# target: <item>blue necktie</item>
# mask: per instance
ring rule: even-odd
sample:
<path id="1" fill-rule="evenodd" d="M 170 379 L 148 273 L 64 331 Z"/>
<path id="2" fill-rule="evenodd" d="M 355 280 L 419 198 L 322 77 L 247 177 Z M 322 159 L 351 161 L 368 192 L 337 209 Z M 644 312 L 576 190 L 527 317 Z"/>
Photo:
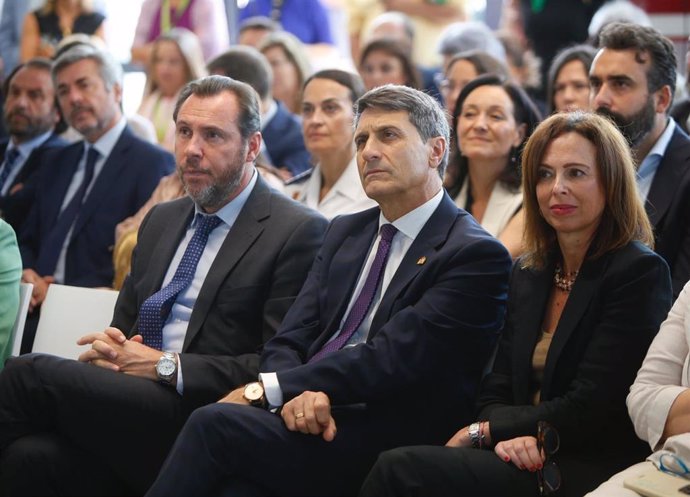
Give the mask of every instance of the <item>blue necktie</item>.
<path id="1" fill-rule="evenodd" d="M 48 234 L 45 239 L 41 241 L 41 246 L 36 263 L 36 270 L 39 275 L 51 275 L 54 273 L 58 259 L 67 236 L 79 213 L 89 185 L 93 179 L 95 164 L 101 154 L 94 147 L 88 146 L 85 152 L 87 157 L 84 177 L 78 189 L 66 207 L 59 215 L 56 224 Z"/>
<path id="2" fill-rule="evenodd" d="M 219 217 L 197 214 L 195 231 L 187 247 L 172 279 L 167 285 L 144 301 L 139 312 L 139 332 L 142 336 L 144 343 L 150 347 L 160 350 L 162 349 L 162 330 L 177 296 L 191 284 L 199 261 L 208 240 L 209 235 L 222 221 Z"/>
<path id="3" fill-rule="evenodd" d="M 359 327 L 363 321 L 373 302 L 376 291 L 382 279 L 392 240 L 398 230 L 391 224 L 383 224 L 380 229 L 381 239 L 372 264 L 364 284 L 344 323 L 340 332 L 336 337 L 325 344 L 309 361 L 310 362 L 318 360 L 330 353 L 343 347 Z"/>
<path id="4" fill-rule="evenodd" d="M 13 148 L 8 150 L 5 157 L 4 166 L 0 174 L 0 192 L 4 189 L 5 183 L 16 165 L 17 160 L 20 156 L 20 152 L 17 148 Z"/>

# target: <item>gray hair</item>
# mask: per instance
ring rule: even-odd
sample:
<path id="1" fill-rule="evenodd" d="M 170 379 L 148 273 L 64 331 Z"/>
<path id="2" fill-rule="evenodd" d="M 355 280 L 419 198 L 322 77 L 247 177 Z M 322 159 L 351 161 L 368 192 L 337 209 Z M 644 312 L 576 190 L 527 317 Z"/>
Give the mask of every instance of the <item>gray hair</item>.
<path id="1" fill-rule="evenodd" d="M 97 64 L 100 76 L 109 92 L 115 85 L 122 86 L 123 71 L 121 66 L 109 52 L 101 50 L 91 45 L 85 44 L 79 44 L 70 48 L 60 55 L 54 63 L 52 73 L 53 82 L 57 87 L 57 75 L 64 69 L 69 66 L 82 60 L 92 60 Z"/>
<path id="2" fill-rule="evenodd" d="M 506 62 L 506 54 L 504 46 L 498 39 L 491 29 L 482 22 L 472 21 L 467 22 L 458 22 L 448 25 L 442 32 L 439 37 L 438 52 L 443 56 L 451 56 L 457 53 L 473 49 L 482 50 L 502 62 Z"/>
<path id="3" fill-rule="evenodd" d="M 236 96 L 240 110 L 237 123 L 242 138 L 246 140 L 252 135 L 260 130 L 261 126 L 258 95 L 254 89 L 247 84 L 224 76 L 212 75 L 188 83 L 182 90 L 178 98 L 173 114 L 173 119 L 176 123 L 180 108 L 189 97 L 193 95 L 203 98 L 216 96 L 224 92 L 230 92 Z"/>
<path id="4" fill-rule="evenodd" d="M 354 127 L 358 126 L 361 115 L 366 109 L 380 109 L 388 111 L 407 111 L 409 121 L 414 125 L 423 141 L 440 136 L 446 140 L 446 148 L 442 159 L 438 166 L 438 174 L 443 179 L 448 160 L 448 154 L 450 139 L 450 129 L 447 115 L 436 99 L 421 91 L 405 86 L 388 84 L 371 90 L 358 99 L 354 107 L 355 112 L 354 121 Z"/>

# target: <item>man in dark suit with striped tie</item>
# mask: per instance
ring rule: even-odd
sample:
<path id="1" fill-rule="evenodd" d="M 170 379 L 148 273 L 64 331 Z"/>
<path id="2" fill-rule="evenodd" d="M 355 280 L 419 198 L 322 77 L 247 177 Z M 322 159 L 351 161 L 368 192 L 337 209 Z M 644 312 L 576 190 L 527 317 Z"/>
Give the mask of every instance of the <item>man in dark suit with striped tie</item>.
<path id="1" fill-rule="evenodd" d="M 467 212 L 458 209 L 442 188 L 442 180 L 448 154 L 449 128 L 440 105 L 429 95 L 407 87 L 386 85 L 369 91 L 355 105 L 357 163 L 364 190 L 380 207 L 334 219 L 305 284 L 274 338 L 263 347 L 259 379 L 229 393 L 221 402 L 197 409 L 187 421 L 148 496 L 229 495 L 355 495 L 379 452 L 402 445 L 443 443 L 453 434 L 458 423 L 473 420 L 474 397 L 493 344 L 502 325 L 511 260 L 505 248 L 478 225 Z"/>

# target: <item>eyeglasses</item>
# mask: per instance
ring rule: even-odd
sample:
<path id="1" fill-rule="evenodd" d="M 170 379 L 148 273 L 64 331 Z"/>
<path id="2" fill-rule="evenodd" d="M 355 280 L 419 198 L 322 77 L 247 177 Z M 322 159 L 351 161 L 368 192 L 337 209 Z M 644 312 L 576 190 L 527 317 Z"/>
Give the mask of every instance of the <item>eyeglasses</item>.
<path id="1" fill-rule="evenodd" d="M 558 450 L 560 445 L 560 439 L 557 431 L 548 423 L 544 421 L 539 421 L 537 427 L 537 447 L 539 451 L 543 453 L 545 458 L 542 469 L 537 471 L 537 476 L 539 491 L 541 496 L 545 496 L 557 491 L 560 487 L 562 482 L 561 472 L 556 463 L 552 457 Z"/>
<path id="2" fill-rule="evenodd" d="M 672 453 L 665 453 L 660 456 L 658 466 L 661 471 L 685 478 L 686 479 L 690 479 L 690 470 L 681 458 Z"/>

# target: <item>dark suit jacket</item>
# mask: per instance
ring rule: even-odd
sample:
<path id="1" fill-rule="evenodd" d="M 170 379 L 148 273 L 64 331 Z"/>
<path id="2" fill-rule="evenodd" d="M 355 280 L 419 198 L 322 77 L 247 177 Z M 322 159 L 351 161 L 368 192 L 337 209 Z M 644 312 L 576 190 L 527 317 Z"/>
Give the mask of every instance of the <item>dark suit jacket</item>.
<path id="1" fill-rule="evenodd" d="M 479 419 L 489 420 L 492 443 L 520 436 L 535 435 L 537 422 L 543 420 L 550 422 L 560 433 L 561 445 L 556 458 L 563 472 L 568 495 L 582 495 L 618 470 L 645 457 L 649 450 L 636 436 L 626 410 L 626 396 L 651 342 L 670 307 L 672 295 L 668 267 L 660 257 L 637 241 L 595 260 L 585 262 L 573 287 L 558 324 L 546 359 L 539 405 L 533 406 L 532 355 L 539 336 L 553 282 L 554 265 L 550 264 L 543 270 L 523 269 L 517 261 L 512 276 L 505 329 L 501 337 L 493 370 L 484 380 L 481 390 Z M 569 474 L 569 461 L 576 470 L 576 475 Z"/>
<path id="2" fill-rule="evenodd" d="M 47 150 L 64 147 L 68 143 L 56 134 L 51 134 L 43 143 L 34 149 L 26 160 L 21 169 L 13 181 L 7 195 L 0 197 L 0 214 L 14 229 L 16 233 L 20 233 L 34 200 L 39 168 L 43 164 L 42 155 Z M 0 164 L 4 159 L 9 142 L 9 138 L 0 142 Z M 12 190 L 18 185 L 22 186 L 11 194 Z"/>
<path id="3" fill-rule="evenodd" d="M 667 261 L 671 271 L 674 299 L 679 294 L 686 282 L 690 281 L 690 139 L 677 125 L 652 183 L 645 206 L 655 232 L 655 251 Z"/>
<path id="4" fill-rule="evenodd" d="M 376 208 L 332 220 L 321 250 L 303 288 L 276 336 L 266 344 L 262 358 L 261 371 L 276 371 L 285 402 L 307 390 L 326 392 L 334 406 L 367 403 L 367 426 L 385 441 L 372 441 L 373 447 L 445 442 L 458 426 L 470 420 L 477 385 L 503 320 L 509 270 L 511 261 L 504 247 L 486 232 L 464 211 L 457 208 L 447 194 L 413 243 L 391 281 L 373 318 L 366 343 L 340 350 L 312 363 L 305 364 L 337 330 L 377 230 L 380 211 Z"/>
<path id="5" fill-rule="evenodd" d="M 301 125 L 298 119 L 288 111 L 282 103 L 277 102 L 277 111 L 273 117 L 262 130 L 262 136 L 273 166 L 277 168 L 287 168 L 294 176 L 309 169 L 311 165 L 311 157 L 305 147 Z"/>
<path id="6" fill-rule="evenodd" d="M 181 355 L 184 384 L 183 400 L 187 406 L 195 407 L 215 401 L 235 387 L 256 379 L 258 371 L 258 355 L 264 342 L 273 336 L 300 289 L 322 240 L 328 222 L 317 213 L 270 189 L 260 177 L 215 259 L 194 306 Z M 160 289 L 164 276 L 194 213 L 194 203 L 186 197 L 153 207 L 141 225 L 132 264 L 132 270 L 119 295 L 112 323 L 130 336 L 138 333 L 137 317 L 139 308 L 145 299 Z"/>
<path id="7" fill-rule="evenodd" d="M 171 154 L 136 137 L 127 126 L 122 133 L 91 189 L 76 219 L 67 253 L 64 284 L 91 287 L 110 286 L 113 278 L 112 250 L 115 226 L 124 219 L 134 214 L 148 199 L 162 177 L 174 170 L 174 159 Z M 46 151 L 41 159 L 42 167 L 36 191 L 36 198 L 20 237 L 20 247 L 24 268 L 34 268 L 41 243 L 55 224 L 64 198 L 83 152 L 83 141 L 63 148 Z"/>

